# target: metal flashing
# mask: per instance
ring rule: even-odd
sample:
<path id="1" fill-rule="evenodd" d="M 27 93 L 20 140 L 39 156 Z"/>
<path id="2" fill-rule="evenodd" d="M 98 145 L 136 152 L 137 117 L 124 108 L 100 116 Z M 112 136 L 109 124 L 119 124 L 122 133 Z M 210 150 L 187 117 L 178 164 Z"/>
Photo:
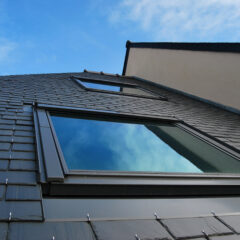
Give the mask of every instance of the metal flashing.
<path id="1" fill-rule="evenodd" d="M 120 118 L 135 119 L 149 120 L 165 122 L 180 122 L 182 121 L 176 118 L 172 115 L 167 116 L 163 116 L 146 114 L 140 114 L 119 112 L 96 109 L 79 108 L 64 106 L 55 105 L 43 104 L 37 104 L 38 108 L 41 109 L 51 110 L 51 111 L 60 113 L 85 114 L 103 116 L 116 117 Z"/>
<path id="2" fill-rule="evenodd" d="M 41 110 L 37 110 L 39 122 L 39 126 L 41 139 L 42 148 L 44 159 L 46 175 L 47 181 L 51 182 L 52 181 L 63 181 L 64 177 L 62 169 L 60 163 L 58 154 L 56 149 L 55 144 L 49 124 L 47 116 L 45 112 Z"/>
<path id="3" fill-rule="evenodd" d="M 147 48 L 162 49 L 181 50 L 200 51 L 221 52 L 225 52 L 240 53 L 240 43 L 238 42 L 133 42 L 127 41 L 126 46 L 126 48 Z"/>

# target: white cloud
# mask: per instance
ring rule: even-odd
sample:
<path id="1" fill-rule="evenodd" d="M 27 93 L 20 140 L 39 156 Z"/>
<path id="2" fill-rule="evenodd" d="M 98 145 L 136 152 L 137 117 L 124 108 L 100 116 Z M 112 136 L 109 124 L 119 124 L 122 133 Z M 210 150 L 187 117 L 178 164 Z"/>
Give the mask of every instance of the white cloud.
<path id="1" fill-rule="evenodd" d="M 145 171 L 168 172 L 202 172 L 189 161 L 180 155 L 170 148 L 167 144 L 162 141 L 144 126 L 140 125 L 130 124 L 125 124 L 123 125 L 115 126 L 114 132 L 112 128 L 106 128 L 103 135 L 101 140 L 112 150 L 113 158 L 115 158 L 115 162 L 118 169 L 123 169 L 133 171 Z"/>
<path id="2" fill-rule="evenodd" d="M 109 16 L 109 20 L 113 23 L 133 23 L 144 31 L 151 33 L 155 40 L 177 40 L 186 39 L 194 35 L 199 37 L 211 39 L 210 38 L 225 31 L 231 30 L 234 36 L 228 36 L 229 40 L 237 40 L 240 35 L 240 0 L 168 0 L 170 1 L 162 0 L 123 0 L 118 6 L 113 9 Z"/>
<path id="3" fill-rule="evenodd" d="M 16 49 L 17 45 L 17 44 L 6 39 L 2 39 L 4 38 L 0 39 L 0 63 L 5 63 L 3 62 L 9 61 L 11 53 Z"/>

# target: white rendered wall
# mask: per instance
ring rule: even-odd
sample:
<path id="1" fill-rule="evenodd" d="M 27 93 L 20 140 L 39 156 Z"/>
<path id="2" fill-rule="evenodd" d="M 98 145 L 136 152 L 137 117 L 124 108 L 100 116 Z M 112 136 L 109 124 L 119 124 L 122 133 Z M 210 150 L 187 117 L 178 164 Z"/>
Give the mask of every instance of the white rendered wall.
<path id="1" fill-rule="evenodd" d="M 147 48 L 130 48 L 128 62 L 126 70 L 126 75 L 131 76 L 136 76 L 173 88 L 225 105 L 238 109 L 240 109 L 240 54 L 236 53 L 206 52 L 197 51 L 179 50 L 151 49 Z"/>

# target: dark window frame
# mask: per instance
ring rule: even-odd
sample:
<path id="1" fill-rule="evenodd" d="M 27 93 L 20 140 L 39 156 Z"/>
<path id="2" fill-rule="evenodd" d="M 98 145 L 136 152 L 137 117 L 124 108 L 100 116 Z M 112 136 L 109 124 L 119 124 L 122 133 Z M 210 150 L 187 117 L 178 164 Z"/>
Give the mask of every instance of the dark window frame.
<path id="1" fill-rule="evenodd" d="M 167 97 L 162 96 L 156 92 L 154 92 L 150 90 L 140 86 L 136 84 L 127 83 L 111 81 L 107 80 L 94 79 L 86 77 L 79 77 L 71 76 L 71 79 L 75 82 L 83 89 L 87 91 L 104 93 L 111 94 L 128 96 L 135 97 L 143 98 L 156 99 L 164 101 L 168 101 Z M 85 81 L 91 83 L 101 84 L 106 85 L 115 86 L 119 86 L 120 88 L 120 92 L 109 90 L 98 89 L 86 87 L 83 82 Z M 131 93 L 128 93 L 122 92 L 123 87 L 135 88 L 142 91 L 152 95 L 152 96 L 143 95 Z"/>
<path id="2" fill-rule="evenodd" d="M 187 131 L 224 152 L 240 159 L 240 154 L 219 143 L 182 122 L 174 118 L 161 118 L 153 116 L 143 115 L 125 114 L 113 112 L 58 106 L 42 104 L 38 104 L 34 111 L 34 118 L 36 133 L 37 154 L 39 170 L 39 182 L 42 183 L 43 194 L 47 196 L 65 196 L 104 197 L 134 197 L 139 196 L 143 197 L 170 196 L 199 196 L 240 195 L 240 174 L 225 174 L 213 173 L 209 174 L 187 173 L 160 173 L 138 172 L 95 171 L 90 170 L 73 171 L 69 171 L 65 161 L 52 123 L 50 117 L 50 113 L 64 114 L 81 117 L 81 113 L 90 117 L 94 117 L 139 121 L 151 121 L 157 123 L 169 123 L 174 124 Z"/>

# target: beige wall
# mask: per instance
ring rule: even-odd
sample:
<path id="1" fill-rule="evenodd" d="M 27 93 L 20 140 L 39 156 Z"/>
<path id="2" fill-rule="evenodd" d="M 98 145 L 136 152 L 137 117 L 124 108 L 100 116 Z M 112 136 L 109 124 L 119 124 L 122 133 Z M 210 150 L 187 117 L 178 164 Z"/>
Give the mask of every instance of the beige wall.
<path id="1" fill-rule="evenodd" d="M 180 50 L 150 49 L 146 48 L 130 48 L 128 62 L 126 71 L 126 75 L 131 76 L 137 76 L 173 88 L 225 105 L 238 109 L 240 109 L 240 54 L 229 53 L 207 52 Z"/>

